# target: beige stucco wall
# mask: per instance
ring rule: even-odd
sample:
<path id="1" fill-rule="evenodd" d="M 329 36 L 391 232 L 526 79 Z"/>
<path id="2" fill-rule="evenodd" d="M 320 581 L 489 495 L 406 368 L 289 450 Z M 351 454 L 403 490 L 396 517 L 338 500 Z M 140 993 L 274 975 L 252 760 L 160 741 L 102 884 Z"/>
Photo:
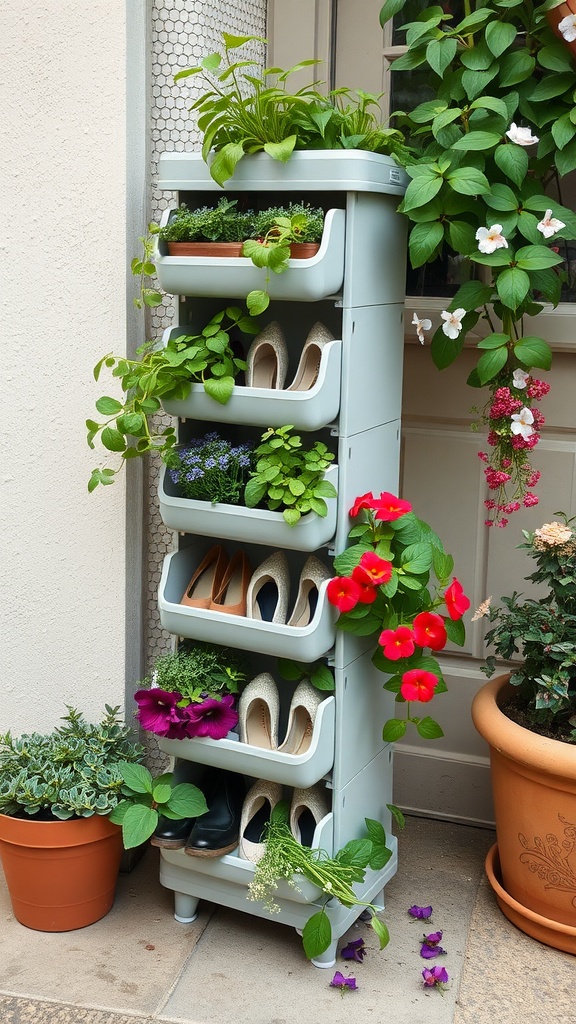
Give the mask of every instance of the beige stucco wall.
<path id="1" fill-rule="evenodd" d="M 121 354 L 126 348 L 125 241 L 125 10 L 120 0 L 47 0 L 3 0 L 0 73 L 2 96 L 0 281 L 2 298 L 2 427 L 0 435 L 1 578 L 1 675 L 0 730 L 50 730 L 70 703 L 80 707 L 90 717 L 98 717 L 105 703 L 124 705 L 125 589 L 124 482 L 89 495 L 86 486 L 92 467 L 101 464 L 101 454 L 86 447 L 84 421 L 94 414 L 94 398 L 110 389 L 94 382 L 90 371 L 101 355 L 113 349 Z"/>

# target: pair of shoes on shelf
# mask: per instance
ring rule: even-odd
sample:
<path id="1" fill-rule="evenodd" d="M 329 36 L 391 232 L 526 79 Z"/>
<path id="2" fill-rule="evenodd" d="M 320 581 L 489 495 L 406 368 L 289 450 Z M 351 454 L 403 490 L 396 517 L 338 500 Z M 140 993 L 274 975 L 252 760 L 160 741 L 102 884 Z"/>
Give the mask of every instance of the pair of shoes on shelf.
<path id="1" fill-rule="evenodd" d="M 282 743 L 278 746 L 278 727 L 280 708 L 279 692 L 274 679 L 270 673 L 262 673 L 253 679 L 243 690 L 238 705 L 240 741 L 253 746 L 296 756 L 306 753 L 310 746 L 318 707 L 324 698 L 320 691 L 308 680 L 301 681 L 296 688 L 291 701 L 286 735 Z"/>
<path id="2" fill-rule="evenodd" d="M 251 387 L 283 390 L 288 368 L 288 352 L 284 336 L 279 324 L 275 321 L 266 326 L 255 339 L 248 352 L 246 359 L 247 368 L 245 376 L 246 386 Z M 292 391 L 307 391 L 313 387 L 318 377 L 323 346 L 328 342 L 334 340 L 332 333 L 322 323 L 317 322 L 312 327 L 307 337 L 301 353 L 298 367 L 293 381 L 285 390 Z"/>
<path id="3" fill-rule="evenodd" d="M 312 555 L 307 560 L 301 573 L 296 601 L 292 613 L 288 619 L 288 603 L 290 583 L 288 562 L 283 551 L 277 551 L 268 557 L 253 574 L 248 585 L 246 605 L 246 613 L 249 618 L 296 627 L 306 627 L 312 620 L 317 606 L 318 592 L 321 584 L 331 578 L 331 573 L 316 556 Z"/>
<path id="4" fill-rule="evenodd" d="M 238 844 L 241 816 L 245 795 L 245 788 L 242 777 L 236 773 L 217 769 L 210 769 L 203 777 L 202 785 L 208 808 L 207 812 L 195 819 L 172 820 L 161 816 L 151 841 L 152 845 L 166 849 L 183 849 L 187 855 L 201 857 L 219 857 L 234 850 Z"/>
<path id="5" fill-rule="evenodd" d="M 208 552 L 194 573 L 185 591 L 180 603 L 186 606 L 206 609 L 241 616 L 246 616 L 246 595 L 252 572 L 251 567 L 243 551 L 237 551 L 230 559 L 222 546 L 216 544 Z"/>
<path id="6" fill-rule="evenodd" d="M 240 857 L 253 863 L 257 863 L 265 853 L 265 829 L 274 808 L 283 798 L 283 788 L 280 784 L 260 779 L 249 789 L 244 802 L 241 818 L 239 848 L 238 852 Z M 331 806 L 325 787 L 320 783 L 307 789 L 294 789 L 290 809 L 289 825 L 293 836 L 301 845 L 312 847 L 315 829 L 321 820 L 330 812 Z"/>

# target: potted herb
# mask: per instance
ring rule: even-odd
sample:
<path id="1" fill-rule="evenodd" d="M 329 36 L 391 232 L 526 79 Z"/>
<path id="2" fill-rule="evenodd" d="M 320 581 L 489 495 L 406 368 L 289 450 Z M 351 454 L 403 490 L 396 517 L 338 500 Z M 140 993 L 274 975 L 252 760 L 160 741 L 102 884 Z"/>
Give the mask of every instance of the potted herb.
<path id="1" fill-rule="evenodd" d="M 8 732 L 0 736 L 0 855 L 16 918 L 28 927 L 45 931 L 64 931 L 86 926 L 103 917 L 112 906 L 122 850 L 138 846 L 152 835 L 161 813 L 176 819 L 203 813 L 207 806 L 199 789 L 188 784 L 174 785 L 170 773 L 154 780 L 142 763 L 144 748 L 132 742 L 130 730 L 118 720 L 118 708 L 108 708 L 100 724 L 90 725 L 77 710 L 69 707 L 64 724 L 48 735 L 26 734 L 16 739 Z"/>
<path id="2" fill-rule="evenodd" d="M 485 500 L 487 526 L 506 526 L 511 513 L 538 503 L 534 490 L 540 474 L 531 467 L 531 452 L 538 442 L 543 417 L 535 405 L 550 389 L 537 373 L 551 366 L 551 350 L 545 339 L 531 333 L 525 322 L 541 313 L 544 303 L 558 304 L 569 259 L 567 240 L 576 238 L 576 216 L 561 201 L 561 178 L 576 169 L 576 125 L 572 120 L 576 74 L 574 60 L 547 23 L 546 10 L 559 4 L 505 3 L 500 0 L 473 0 L 465 5 L 462 19 L 431 5 L 403 25 L 408 51 L 391 63 L 392 74 L 424 70 L 433 82 L 430 97 L 410 111 L 395 114 L 415 152 L 407 170 L 412 179 L 399 208 L 411 222 L 409 245 L 412 266 L 418 268 L 435 260 L 448 246 L 478 268 L 481 277 L 461 285 L 432 336 L 431 355 L 439 370 L 448 367 L 462 351 L 468 332 L 482 319 L 487 333 L 477 344 L 479 361 L 467 380 L 471 387 L 489 392 L 481 401 L 478 425 L 488 435 L 480 453 L 490 494 Z M 408 0 L 387 0 L 380 13 L 381 24 L 410 9 Z M 422 343 L 433 321 L 415 314 L 413 324 Z"/>
<path id="3" fill-rule="evenodd" d="M 135 698 L 138 705 L 137 717 L 143 729 L 169 739 L 180 739 L 208 736 L 213 739 L 222 739 L 238 722 L 235 700 L 239 684 L 247 679 L 244 658 L 235 650 L 206 643 L 195 642 L 185 645 L 176 652 L 162 657 L 156 663 L 151 680 L 145 679 L 141 688 L 136 691 Z"/>
<path id="4" fill-rule="evenodd" d="M 209 257 L 219 256 L 223 257 L 240 256 L 242 252 L 242 244 L 245 239 L 254 237 L 254 211 L 237 210 L 237 200 L 230 200 L 222 197 L 216 206 L 202 206 L 190 210 L 183 202 L 170 216 L 167 224 L 158 230 L 158 240 L 167 244 L 169 255 Z"/>
<path id="5" fill-rule="evenodd" d="M 245 241 L 242 250 L 242 254 L 249 257 L 255 265 L 266 269 L 265 286 L 263 290 L 252 290 L 246 298 L 246 305 L 252 315 L 257 315 L 265 310 L 269 304 L 268 286 L 270 278 L 270 270 L 277 274 L 288 270 L 288 259 L 310 259 L 318 252 L 324 228 L 324 211 L 320 208 L 313 208 L 307 203 L 290 203 L 285 207 L 272 207 L 263 211 L 255 217 L 254 226 L 256 238 Z"/>
<path id="6" fill-rule="evenodd" d="M 523 598 L 517 593 L 502 598 L 502 606 L 494 607 L 489 599 L 480 606 L 475 617 L 489 616 L 490 626 L 485 638 L 491 652 L 483 670 L 490 677 L 496 669 L 496 657 L 515 662 L 511 671 L 487 683 L 475 697 L 472 708 L 473 722 L 490 747 L 491 774 L 496 820 L 497 844 L 489 853 L 485 867 L 503 913 L 524 932 L 555 948 L 576 954 L 576 927 L 574 923 L 574 900 L 576 892 L 576 858 L 574 852 L 574 824 L 576 820 L 576 717 L 574 713 L 576 694 L 576 532 L 573 521 L 562 515 L 558 521 L 547 523 L 532 533 L 523 531 L 524 542 L 521 546 L 536 563 L 536 570 L 525 578 L 538 587 L 534 597 Z"/>
<path id="7" fill-rule="evenodd" d="M 296 526 L 303 515 L 312 512 L 324 519 L 328 513 L 326 499 L 336 497 L 337 493 L 333 484 L 323 478 L 334 457 L 323 442 L 318 441 L 308 450 L 303 448 L 300 436 L 292 433 L 292 426 L 288 425 L 275 429 L 271 428 L 262 435 L 262 442 L 255 450 L 255 465 L 245 489 L 245 502 L 250 509 L 262 504 L 271 511 L 281 509 L 283 518 L 289 526 Z"/>
<path id="8" fill-rule="evenodd" d="M 171 332 L 163 347 L 156 342 L 149 342 L 138 350 L 139 359 L 129 359 L 108 354 L 100 360 L 94 370 L 94 376 L 97 381 L 104 366 L 112 372 L 112 376 L 118 378 L 125 393 L 124 400 L 104 395 L 96 401 L 96 409 L 107 418 L 102 422 L 87 420 L 87 442 L 92 449 L 98 436 L 104 448 L 121 456 L 121 467 L 127 459 L 139 457 L 151 451 L 161 454 L 168 452 L 177 442 L 175 427 L 154 426 L 153 417 L 161 409 L 161 398 L 185 399 L 193 382 L 202 383 L 207 395 L 224 405 L 231 396 L 235 379 L 247 367 L 230 335 L 236 330 L 248 334 L 257 334 L 259 329 L 255 321 L 238 307 L 228 307 L 214 315 L 199 333 Z M 107 468 L 93 470 L 88 486 L 90 492 L 100 484 L 112 484 L 117 470 Z"/>

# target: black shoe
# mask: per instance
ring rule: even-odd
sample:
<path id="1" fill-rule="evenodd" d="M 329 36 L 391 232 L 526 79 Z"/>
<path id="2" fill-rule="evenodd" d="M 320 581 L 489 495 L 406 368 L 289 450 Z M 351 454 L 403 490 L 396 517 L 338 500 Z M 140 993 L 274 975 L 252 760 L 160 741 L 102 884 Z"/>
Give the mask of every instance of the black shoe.
<path id="1" fill-rule="evenodd" d="M 195 818 L 187 818 L 175 820 L 160 815 L 157 827 L 153 835 L 150 840 L 151 845 L 166 849 L 179 849 L 184 848 L 189 835 L 197 819 Z"/>
<path id="2" fill-rule="evenodd" d="M 222 771 L 214 781 L 214 788 L 206 797 L 209 810 L 197 819 L 185 845 L 185 853 L 191 856 L 210 857 L 218 857 L 235 849 L 238 845 L 241 814 L 245 793 L 242 777 L 235 773 Z"/>

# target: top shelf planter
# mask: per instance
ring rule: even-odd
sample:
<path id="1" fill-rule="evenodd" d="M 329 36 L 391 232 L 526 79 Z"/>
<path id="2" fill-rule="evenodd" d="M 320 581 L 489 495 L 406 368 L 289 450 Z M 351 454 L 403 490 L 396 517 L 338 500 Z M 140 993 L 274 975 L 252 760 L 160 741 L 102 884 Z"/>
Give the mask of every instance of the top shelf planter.
<path id="1" fill-rule="evenodd" d="M 359 150 L 317 150 L 294 152 L 287 163 L 274 160 L 264 152 L 244 157 L 237 166 L 234 175 L 227 183 L 227 191 L 309 191 L 374 192 L 402 196 L 409 180 L 404 170 L 390 157 Z M 160 154 L 158 187 L 165 190 L 222 192 L 221 188 L 210 176 L 208 168 L 199 153 L 174 153 Z"/>

